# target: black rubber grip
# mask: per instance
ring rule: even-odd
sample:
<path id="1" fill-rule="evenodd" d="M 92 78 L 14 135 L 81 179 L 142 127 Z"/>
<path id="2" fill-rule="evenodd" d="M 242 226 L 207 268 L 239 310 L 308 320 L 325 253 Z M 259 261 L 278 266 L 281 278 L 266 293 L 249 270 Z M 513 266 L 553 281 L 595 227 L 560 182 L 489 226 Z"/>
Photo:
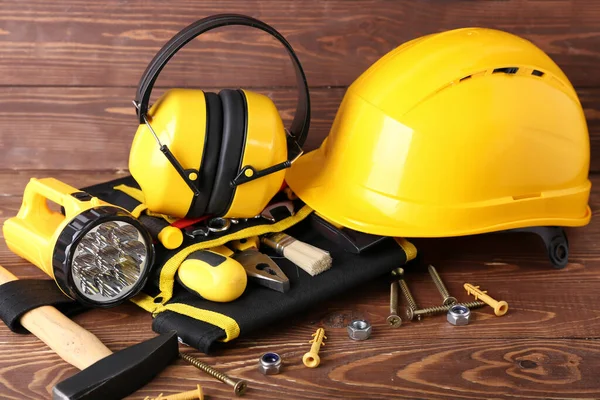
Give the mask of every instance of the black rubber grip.
<path id="1" fill-rule="evenodd" d="M 143 226 L 148 230 L 153 239 L 158 240 L 158 236 L 161 231 L 165 228 L 170 226 L 170 224 L 162 218 L 145 215 L 141 215 L 138 219 Z"/>

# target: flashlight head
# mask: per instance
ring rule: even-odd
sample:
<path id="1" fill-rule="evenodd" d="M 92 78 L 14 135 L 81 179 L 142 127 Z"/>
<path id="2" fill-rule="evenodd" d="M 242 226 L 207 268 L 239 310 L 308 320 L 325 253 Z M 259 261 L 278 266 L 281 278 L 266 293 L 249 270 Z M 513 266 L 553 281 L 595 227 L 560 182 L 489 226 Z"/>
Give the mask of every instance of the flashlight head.
<path id="1" fill-rule="evenodd" d="M 52 263 L 55 280 L 62 291 L 71 297 L 86 305 L 97 307 L 109 307 L 117 305 L 134 296 L 143 288 L 153 261 L 154 253 L 151 237 L 145 228 L 131 215 L 123 209 L 112 206 L 101 206 L 88 209 L 75 216 L 63 229 L 59 235 L 54 248 Z"/>

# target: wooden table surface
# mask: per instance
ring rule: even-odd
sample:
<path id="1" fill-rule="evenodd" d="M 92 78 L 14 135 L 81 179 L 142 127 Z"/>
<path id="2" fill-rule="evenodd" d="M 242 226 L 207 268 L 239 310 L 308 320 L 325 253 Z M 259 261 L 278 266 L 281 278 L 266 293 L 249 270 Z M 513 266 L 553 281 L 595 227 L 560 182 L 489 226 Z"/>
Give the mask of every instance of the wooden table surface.
<path id="1" fill-rule="evenodd" d="M 474 282 L 511 305 L 508 315 L 496 318 L 489 307 L 475 311 L 472 323 L 465 327 L 450 326 L 443 316 L 405 324 L 396 330 L 387 327 L 389 288 L 385 279 L 376 280 L 264 330 L 248 334 L 203 360 L 234 376 L 249 381 L 248 399 L 513 398 L 600 398 L 600 220 L 594 219 L 600 207 L 600 40 L 600 3 L 586 0 L 429 1 L 331 0 L 281 1 L 253 0 L 204 1 L 180 0 L 161 2 L 110 0 L 0 1 L 0 223 L 17 212 L 26 182 L 31 177 L 52 176 L 79 187 L 126 175 L 129 146 L 137 126 L 130 103 L 144 68 L 161 45 L 184 26 L 198 18 L 221 12 L 240 12 L 262 19 L 281 31 L 295 47 L 308 75 L 313 103 L 313 119 L 308 148 L 315 148 L 325 138 L 346 87 L 375 60 L 404 41 L 432 32 L 467 26 L 484 26 L 507 30 L 529 39 L 546 51 L 563 69 L 577 89 L 588 121 L 592 156 L 590 172 L 593 188 L 590 204 L 595 216 L 587 227 L 568 230 L 571 254 L 568 267 L 555 271 L 546 259 L 540 239 L 526 234 L 499 234 L 457 238 L 414 240 L 425 262 L 436 265 L 453 295 L 466 302 L 462 283 Z M 274 98 L 286 122 L 292 117 L 295 94 L 293 74 L 285 54 L 272 39 L 243 28 L 229 28 L 210 33 L 176 56 L 159 80 L 157 92 L 168 87 L 251 87 Z M 0 399 L 47 399 L 54 384 L 77 372 L 32 335 L 17 335 L 0 326 Z M 130 303 L 110 310 L 92 310 L 74 319 L 115 351 L 154 336 L 150 315 Z M 178 361 L 130 398 L 170 394 L 202 384 L 209 399 L 232 398 L 231 388 Z M 437 305 L 441 301 L 425 269 L 415 265 L 407 270 L 407 280 L 420 306 Z M 308 340 L 317 327 L 325 327 L 327 339 L 319 369 L 306 369 L 300 357 L 309 349 Z M 0 263 L 21 278 L 44 277 L 38 269 L 11 254 L 0 239 Z M 257 369 L 257 358 L 268 350 L 281 354 L 286 368 L 280 375 L 264 377 Z M 355 317 L 367 318 L 374 326 L 371 340 L 351 342 L 344 326 Z"/>

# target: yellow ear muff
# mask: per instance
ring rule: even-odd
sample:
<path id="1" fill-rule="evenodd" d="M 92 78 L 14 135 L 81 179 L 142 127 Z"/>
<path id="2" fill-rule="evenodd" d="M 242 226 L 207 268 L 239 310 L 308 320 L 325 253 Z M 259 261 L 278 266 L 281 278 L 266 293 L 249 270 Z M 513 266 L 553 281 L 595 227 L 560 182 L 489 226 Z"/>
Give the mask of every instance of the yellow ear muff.
<path id="1" fill-rule="evenodd" d="M 140 123 L 130 154 L 130 171 L 143 190 L 149 210 L 181 218 L 193 218 L 208 214 L 228 217 L 247 218 L 257 215 L 282 186 L 285 170 L 299 157 L 309 128 L 310 110 L 308 86 L 300 63 L 289 43 L 272 27 L 251 17 L 233 14 L 223 14 L 199 20 L 185 28 L 164 45 L 148 66 L 139 83 L 135 104 Z M 196 90 L 173 89 L 164 94 L 152 108 L 148 110 L 151 90 L 160 72 L 175 53 L 191 40 L 206 31 L 226 25 L 241 25 L 260 29 L 276 38 L 286 48 L 295 68 L 297 83 L 300 89 L 295 115 L 288 136 L 275 106 L 266 96 L 240 90 L 225 89 L 217 95 Z"/>
<path id="2" fill-rule="evenodd" d="M 170 89 L 162 95 L 150 110 L 148 115 L 153 129 L 161 142 L 167 146 L 186 170 L 197 172 L 204 155 L 207 118 L 205 94 L 200 90 L 178 89 Z M 147 125 L 140 124 L 130 150 L 129 169 L 144 194 L 146 204 L 151 211 L 179 217 L 185 217 L 195 196 L 161 151 Z"/>
<path id="3" fill-rule="evenodd" d="M 266 96 L 253 92 L 242 90 L 246 100 L 247 116 L 246 142 L 244 147 L 240 166 L 251 165 L 258 169 L 265 169 L 271 166 L 284 162 L 288 157 L 285 128 L 277 110 L 272 101 Z M 256 215 L 263 210 L 274 195 L 281 189 L 285 175 L 285 170 L 282 170 L 263 176 L 255 180 L 237 186 L 228 209 L 223 215 L 229 217 L 249 218 Z M 250 173 L 253 170 L 245 170 Z"/>

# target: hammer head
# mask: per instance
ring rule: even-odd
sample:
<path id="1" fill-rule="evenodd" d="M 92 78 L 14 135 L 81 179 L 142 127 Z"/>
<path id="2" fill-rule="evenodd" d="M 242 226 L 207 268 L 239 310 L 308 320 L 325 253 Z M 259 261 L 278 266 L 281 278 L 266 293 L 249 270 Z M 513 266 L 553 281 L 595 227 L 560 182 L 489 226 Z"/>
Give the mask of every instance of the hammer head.
<path id="1" fill-rule="evenodd" d="M 73 376 L 57 384 L 53 389 L 53 400 L 95 400 L 124 398 L 149 382 L 178 356 L 178 339 L 175 331 L 158 336 L 115 353 L 95 363 Z"/>

